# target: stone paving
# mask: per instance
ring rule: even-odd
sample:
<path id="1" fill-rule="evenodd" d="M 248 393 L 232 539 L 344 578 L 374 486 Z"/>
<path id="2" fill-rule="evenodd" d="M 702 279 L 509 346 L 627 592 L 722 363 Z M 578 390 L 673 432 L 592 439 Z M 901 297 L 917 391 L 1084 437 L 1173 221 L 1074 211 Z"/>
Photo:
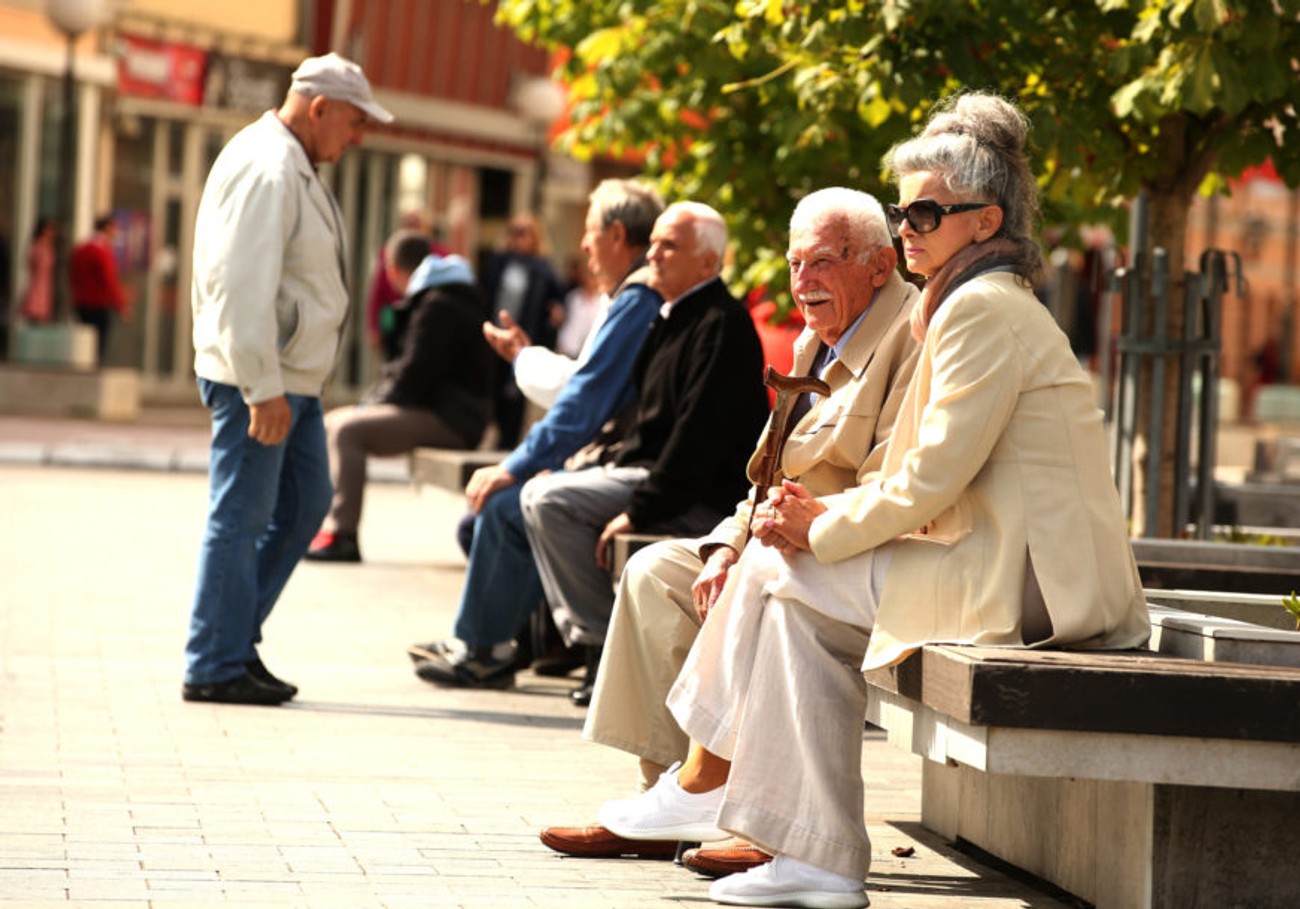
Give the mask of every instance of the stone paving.
<path id="1" fill-rule="evenodd" d="M 0 420 L 0 812 L 0 906 L 171 907 L 199 906 L 408 907 L 621 907 L 709 905 L 706 880 L 664 861 L 596 861 L 562 858 L 541 846 L 535 834 L 545 824 L 588 822 L 602 799 L 626 794 L 635 776 L 631 757 L 579 740 L 582 715 L 566 698 L 575 682 L 523 675 L 510 693 L 437 690 L 415 678 L 403 650 L 410 642 L 444 635 L 450 627 L 464 566 L 451 534 L 461 503 L 452 495 L 391 482 L 371 483 L 360 541 L 368 561 L 361 566 L 302 565 L 269 623 L 262 654 L 274 671 L 302 686 L 300 698 L 282 709 L 188 704 L 179 699 L 183 643 L 206 490 L 203 475 L 187 470 L 53 467 L 33 454 L 25 464 L 16 447 L 38 425 Z M 868 889 L 876 909 L 1055 907 L 1065 904 L 958 854 L 919 827 L 919 761 L 868 733 L 864 759 L 875 860 Z M 140 458 L 193 445 L 144 433 L 114 456 Z M 895 857 L 894 848 L 913 848 L 912 857 Z"/>

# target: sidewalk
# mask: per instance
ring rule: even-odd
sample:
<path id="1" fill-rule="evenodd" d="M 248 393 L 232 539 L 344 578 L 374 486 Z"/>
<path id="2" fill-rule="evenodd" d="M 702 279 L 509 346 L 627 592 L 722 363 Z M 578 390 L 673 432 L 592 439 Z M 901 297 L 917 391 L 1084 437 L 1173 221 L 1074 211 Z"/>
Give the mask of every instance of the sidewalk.
<path id="1" fill-rule="evenodd" d="M 210 426 L 207 411 L 196 405 L 191 407 L 157 408 L 146 409 L 137 422 L 122 423 L 70 418 L 0 415 L 0 465 L 34 465 L 207 473 Z M 371 480 L 381 482 L 409 482 L 405 458 L 372 459 L 370 467 Z"/>
<path id="2" fill-rule="evenodd" d="M 179 698 L 183 645 L 206 490 L 203 475 L 182 467 L 207 437 L 203 426 L 137 427 L 36 426 L 1 418 L 0 454 L 19 446 L 109 451 L 130 466 L 168 463 L 166 470 L 53 468 L 0 455 L 0 709 L 0 906 L 169 907 L 191 906 L 414 907 L 621 907 L 709 905 L 706 881 L 668 862 L 577 860 L 550 853 L 535 837 L 545 824 L 587 823 L 601 800 L 625 794 L 636 772 L 631 757 L 580 740 L 582 714 L 567 701 L 573 682 L 522 675 L 511 692 L 461 692 L 432 688 L 414 676 L 403 650 L 411 642 L 448 633 L 464 568 L 451 533 L 462 504 L 452 495 L 383 482 L 369 487 L 361 543 L 367 561 L 358 567 L 306 563 L 297 571 L 267 628 L 263 654 L 274 671 L 302 686 L 300 698 L 282 709 L 185 704 Z M 868 889 L 875 909 L 1056 907 L 1065 905 L 964 858 L 919 828 L 920 762 L 869 734 L 863 759 L 875 860 Z"/>

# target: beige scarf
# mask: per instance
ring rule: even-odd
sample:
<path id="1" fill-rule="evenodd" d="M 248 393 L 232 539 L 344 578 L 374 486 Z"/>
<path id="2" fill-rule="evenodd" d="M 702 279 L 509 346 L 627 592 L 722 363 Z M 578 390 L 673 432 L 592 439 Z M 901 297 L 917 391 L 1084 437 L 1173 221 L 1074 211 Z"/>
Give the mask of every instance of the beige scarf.
<path id="1" fill-rule="evenodd" d="M 972 244 L 955 253 L 927 282 L 918 301 L 913 309 L 911 317 L 912 332 L 918 342 L 924 341 L 926 331 L 936 312 L 951 293 L 962 284 L 982 273 L 1000 270 L 1018 272 L 1016 265 L 1019 246 L 1012 241 L 1004 238 L 994 238 L 983 242 Z"/>

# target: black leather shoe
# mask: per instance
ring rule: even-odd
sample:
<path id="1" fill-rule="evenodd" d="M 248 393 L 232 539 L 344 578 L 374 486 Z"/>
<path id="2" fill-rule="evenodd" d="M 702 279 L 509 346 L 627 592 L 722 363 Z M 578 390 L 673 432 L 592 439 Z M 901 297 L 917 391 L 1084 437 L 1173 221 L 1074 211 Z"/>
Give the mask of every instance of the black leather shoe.
<path id="1" fill-rule="evenodd" d="M 571 700 L 574 705 L 580 707 L 588 707 L 592 699 L 594 688 L 594 682 L 588 682 L 584 681 L 579 687 L 570 693 Z"/>
<path id="2" fill-rule="evenodd" d="M 535 675 L 547 677 L 567 677 L 573 670 L 583 667 L 585 663 L 585 657 L 580 647 L 569 648 L 561 644 L 554 647 L 544 655 L 533 662 L 531 668 Z"/>
<path id="3" fill-rule="evenodd" d="M 246 671 L 241 675 L 231 680 L 208 684 L 183 684 L 182 697 L 184 701 L 273 706 L 283 703 L 289 698 L 282 689 L 274 688 L 258 681 L 250 672 Z"/>
<path id="4" fill-rule="evenodd" d="M 586 671 L 581 685 L 570 694 L 571 701 L 575 706 L 586 707 L 590 705 L 592 698 L 599 665 L 603 649 L 602 645 L 583 645 L 582 648 L 585 658 Z"/>
<path id="5" fill-rule="evenodd" d="M 260 658 L 256 658 L 245 665 L 246 670 L 254 679 L 271 688 L 281 690 L 286 694 L 285 701 L 294 698 L 299 690 L 297 686 L 279 679 L 270 672 Z"/>

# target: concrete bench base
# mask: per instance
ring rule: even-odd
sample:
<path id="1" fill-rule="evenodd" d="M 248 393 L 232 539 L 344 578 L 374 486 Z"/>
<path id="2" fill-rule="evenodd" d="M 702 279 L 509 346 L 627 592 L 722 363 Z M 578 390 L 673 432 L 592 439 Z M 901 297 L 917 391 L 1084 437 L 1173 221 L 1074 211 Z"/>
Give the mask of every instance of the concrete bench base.
<path id="1" fill-rule="evenodd" d="M 1290 909 L 1300 904 L 1300 877 L 1293 868 L 1300 838 L 1295 819 L 1300 808 L 1300 793 L 1168 784 L 1000 774 L 927 761 L 923 765 L 922 825 L 951 840 L 969 842 L 1104 909 L 1178 909 L 1240 906 L 1255 909 Z M 1198 741 L 1181 741 L 1181 747 L 1196 749 Z"/>
<path id="2" fill-rule="evenodd" d="M 1104 909 L 1177 909 L 1230 906 L 1275 909 L 1300 905 L 1300 876 L 1293 870 L 1300 839 L 1295 819 L 1300 808 L 1300 668 L 1300 635 L 1154 606 L 1153 652 L 1089 653 L 932 646 L 894 667 L 868 673 L 868 720 L 887 731 L 889 742 L 923 756 L 922 817 L 924 826 L 954 841 L 965 841 Z M 1200 658 L 1229 653 L 1236 662 L 1218 663 Z"/>
<path id="3" fill-rule="evenodd" d="M 141 405 L 140 379 L 138 370 L 123 368 L 106 368 L 95 370 L 82 370 L 52 365 L 22 364 L 0 365 L 0 412 L 13 414 L 76 417 L 112 421 L 131 421 L 138 418 Z"/>

